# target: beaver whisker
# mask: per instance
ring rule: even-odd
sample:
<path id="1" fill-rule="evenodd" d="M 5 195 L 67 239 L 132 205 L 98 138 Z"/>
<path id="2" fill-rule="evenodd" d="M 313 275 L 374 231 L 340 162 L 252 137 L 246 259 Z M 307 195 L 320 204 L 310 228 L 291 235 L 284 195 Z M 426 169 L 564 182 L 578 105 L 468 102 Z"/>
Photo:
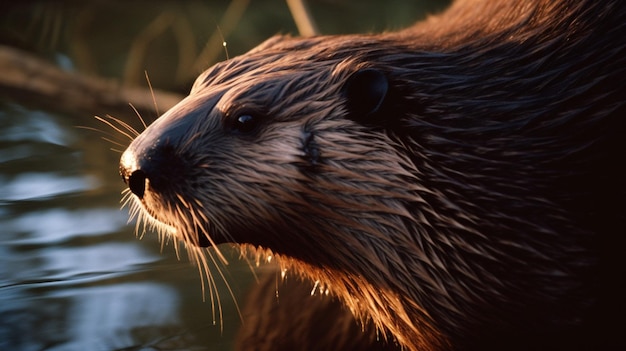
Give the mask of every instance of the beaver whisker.
<path id="1" fill-rule="evenodd" d="M 199 255 L 204 260 L 206 260 L 206 256 L 208 256 L 213 264 L 224 283 L 230 295 L 238 314 L 239 318 L 243 323 L 243 316 L 239 304 L 230 284 L 227 279 L 219 265 L 210 249 L 193 248 L 199 252 L 205 251 L 208 255 Z M 219 292 L 216 285 L 213 277 L 211 273 L 205 263 L 203 263 L 205 266 L 205 273 L 209 276 L 212 281 L 215 292 L 219 301 Z M 222 332 L 223 330 L 223 313 L 220 301 L 219 305 L 220 319 L 222 322 L 221 327 Z"/>
<path id="2" fill-rule="evenodd" d="M 129 191 L 125 189 L 123 199 L 124 205 L 130 205 L 130 219 L 137 219 L 137 226 L 143 225 L 142 237 L 146 229 L 157 230 L 163 250 L 164 243 L 174 237 L 180 238 L 185 245 L 189 260 L 197 265 L 200 275 L 203 299 L 208 291 L 213 313 L 217 310 L 219 316 L 221 329 L 223 329 L 223 310 L 219 290 L 209 267 L 209 259 L 224 282 L 241 319 L 242 317 L 240 308 L 233 290 L 215 257 L 216 254 L 223 265 L 228 265 L 228 260 L 205 229 L 203 220 L 207 219 L 204 213 L 196 209 L 195 202 L 190 202 L 178 194 L 175 197 L 177 201 L 167 202 L 167 209 L 162 213 L 169 214 L 174 218 L 165 220 L 156 218 L 147 210 L 142 210 L 141 201 Z M 206 238 L 213 247 L 210 251 L 187 243 L 197 241 L 200 235 Z M 177 258 L 180 259 L 179 248 L 179 241 L 173 239 L 173 243 Z M 181 226 L 172 226 L 167 222 L 181 223 Z M 217 317 L 214 315 L 214 324 Z"/>
<path id="3" fill-rule="evenodd" d="M 201 207 L 196 213 L 199 221 L 197 226 L 202 230 L 203 237 L 209 242 L 210 246 L 219 251 L 219 246 L 214 241 L 210 233 L 213 232 L 219 232 L 225 234 L 220 234 L 225 237 L 227 242 L 231 242 L 235 240 L 225 229 L 220 223 L 209 219 L 204 211 L 203 212 Z M 240 254 L 239 259 L 244 260 L 246 263 L 255 280 L 258 281 L 258 276 L 254 267 L 259 267 L 260 257 L 263 256 L 265 261 L 270 262 L 267 258 L 273 255 L 270 250 L 263 250 L 251 247 L 252 246 L 240 246 Z M 253 250 L 257 256 L 254 266 L 249 253 L 248 254 L 246 248 L 253 248 Z M 205 230 L 205 226 L 201 225 L 208 223 L 210 227 Z M 223 258 L 221 262 L 227 263 Z M 212 232 L 209 228 L 215 228 Z"/>
<path id="4" fill-rule="evenodd" d="M 98 120 L 103 123 L 109 126 L 120 134 L 124 135 L 132 142 L 136 137 L 140 135 L 140 133 L 127 123 L 119 119 L 107 114 L 105 118 L 98 116 L 93 116 Z M 112 123 L 111 121 L 118 123 L 120 125 L 119 127 Z"/>
<path id="5" fill-rule="evenodd" d="M 121 208 L 128 207 L 129 209 L 129 218 L 128 223 L 136 219 L 135 228 L 135 234 L 141 240 L 147 231 L 156 231 L 160 241 L 163 243 L 171 235 L 176 233 L 177 229 L 174 227 L 156 218 L 148 211 L 144 210 L 140 200 L 127 188 L 122 191 Z"/>
<path id="6" fill-rule="evenodd" d="M 129 218 L 127 224 L 136 219 L 135 224 L 135 235 L 140 239 L 142 239 L 146 231 L 145 232 L 146 219 L 143 217 L 147 215 L 142 210 L 141 205 L 137 199 L 131 193 L 129 188 L 127 188 L 122 191 L 122 204 L 121 209 L 125 207 L 129 207 Z M 139 229 L 143 224 L 144 228 L 139 235 Z"/>
<path id="7" fill-rule="evenodd" d="M 211 256 L 210 252 L 207 252 L 207 255 L 203 255 L 203 249 L 201 248 L 191 246 L 187 248 L 189 259 L 196 264 L 200 276 L 202 295 L 203 301 L 206 301 L 206 288 L 208 288 L 211 307 L 213 324 L 216 325 L 216 301 L 217 303 L 217 308 L 219 313 L 221 327 L 223 327 L 223 314 L 220 295 L 213 276 L 211 273 L 206 256 Z"/>
<path id="8" fill-rule="evenodd" d="M 209 290 L 213 313 L 215 313 L 215 301 L 217 304 L 220 321 L 220 327 L 223 332 L 223 310 L 220 295 L 215 281 L 208 264 L 207 256 L 211 261 L 224 283 L 232 299 L 239 316 L 243 322 L 243 319 L 240 308 L 233 290 L 214 255 L 217 254 L 220 259 L 222 264 L 228 265 L 228 261 L 219 248 L 212 240 L 209 233 L 206 232 L 199 218 L 198 211 L 180 196 L 178 198 L 188 211 L 189 217 L 185 216 L 184 221 L 191 219 L 194 225 L 188 227 L 193 228 L 192 236 L 193 240 L 197 240 L 201 235 L 207 238 L 213 245 L 213 250 L 208 249 L 206 250 L 197 246 L 186 246 L 190 259 L 196 263 L 200 272 L 203 295 L 205 295 L 205 283 Z M 202 273 L 206 276 L 207 280 L 205 281 Z M 215 324 L 215 315 L 213 315 L 214 321 Z M 206 255 L 202 254 L 206 251 Z"/>
<path id="9" fill-rule="evenodd" d="M 100 138 L 105 141 L 112 144 L 112 145 L 120 147 L 124 149 L 128 147 L 128 143 L 122 143 L 121 141 L 113 140 L 121 134 L 131 141 L 140 134 L 129 125 L 120 119 L 107 115 L 104 118 L 97 115 L 93 117 L 100 122 L 103 123 L 115 131 L 114 133 L 98 128 L 85 126 L 77 126 L 77 128 L 93 131 L 103 134 Z M 123 153 L 123 150 L 115 148 L 110 148 L 110 150 L 119 153 Z"/>
<path id="10" fill-rule="evenodd" d="M 119 134 L 114 134 L 97 128 L 84 126 L 75 126 L 78 128 L 90 131 L 98 132 L 99 133 L 113 137 L 117 136 Z M 105 141 L 114 145 L 114 146 L 118 146 L 124 148 L 124 149 L 129 145 L 127 144 L 123 144 L 120 142 L 114 140 L 106 136 L 101 136 L 100 138 Z M 114 148 L 110 148 L 110 150 L 120 154 L 124 151 L 119 149 Z"/>
<path id="11" fill-rule="evenodd" d="M 147 125 L 140 113 L 135 106 L 131 103 L 129 103 L 129 105 L 134 112 L 135 114 L 138 118 L 142 125 L 144 130 L 147 128 Z M 157 116 L 159 115 L 157 112 Z M 154 99 L 154 94 L 153 97 Z M 153 95 L 153 92 L 152 93 Z"/>
<path id="12" fill-rule="evenodd" d="M 205 226 L 208 221 L 208 219 L 205 214 L 201 211 L 197 211 L 192 207 L 188 203 L 184 202 L 188 206 L 189 214 L 191 218 L 191 226 L 196 229 L 192 236 L 191 241 L 197 243 L 200 239 L 200 235 L 212 246 L 223 264 L 228 265 L 228 261 L 223 254 L 215 242 L 212 238 L 210 233 L 205 230 Z M 203 221 L 198 218 L 198 216 L 202 217 Z M 200 229 L 200 233 L 197 232 L 197 229 Z"/>
<path id="13" fill-rule="evenodd" d="M 105 137 L 101 137 L 102 140 L 109 142 L 115 145 L 119 146 L 123 148 L 125 148 L 128 146 L 121 143 L 115 141 L 109 138 Z M 120 154 L 123 153 L 123 150 L 118 149 L 110 148 L 110 150 Z M 96 130 L 95 128 L 94 130 Z"/>
<path id="14" fill-rule="evenodd" d="M 177 259 L 181 260 L 179 241 L 170 239 L 177 235 L 187 236 L 186 232 L 182 232 L 177 228 L 171 226 L 152 216 L 149 211 L 142 210 L 141 202 L 129 191 L 125 191 L 124 198 L 124 206 L 130 206 L 129 214 L 130 220 L 137 219 L 135 232 L 141 239 L 148 228 L 157 232 L 162 251 L 168 240 L 172 242 Z M 206 295 L 206 289 L 208 286 L 209 296 L 214 314 L 216 305 L 220 312 L 220 318 L 222 321 L 222 311 L 221 302 L 217 288 L 209 267 L 207 259 L 200 248 L 193 246 L 186 246 L 186 250 L 190 261 L 196 264 L 200 273 L 202 293 L 203 301 Z M 172 213 L 172 207 L 168 203 L 168 213 Z M 182 213 L 177 205 L 175 205 L 179 215 Z M 215 313 L 212 320 L 216 323 Z M 182 216 L 180 220 L 186 220 L 186 217 Z M 140 226 L 143 228 L 140 232 Z"/>
<path id="15" fill-rule="evenodd" d="M 144 70 L 144 74 L 150 91 L 154 106 L 155 110 L 156 116 L 160 116 L 162 114 L 160 114 L 153 87 L 149 78 L 149 76 L 147 70 Z M 144 127 L 144 129 L 148 127 L 147 126 L 140 114 L 135 108 L 131 105 L 142 123 Z"/>

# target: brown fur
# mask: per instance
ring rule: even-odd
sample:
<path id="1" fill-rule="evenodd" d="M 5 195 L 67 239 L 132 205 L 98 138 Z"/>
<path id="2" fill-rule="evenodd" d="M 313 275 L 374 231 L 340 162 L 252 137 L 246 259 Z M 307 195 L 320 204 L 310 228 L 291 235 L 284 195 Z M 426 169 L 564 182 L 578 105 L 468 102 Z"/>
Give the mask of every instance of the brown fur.
<path id="1" fill-rule="evenodd" d="M 625 270 L 615 247 L 623 247 L 625 227 L 624 157 L 626 56 L 626 11 L 623 1 L 513 1 L 459 0 L 445 13 L 397 33 L 306 38 L 275 37 L 246 54 L 211 67 L 198 78 L 188 97 L 158 120 L 133 142 L 122 158 L 121 172 L 145 212 L 185 242 L 203 245 L 231 242 L 272 250 L 284 267 L 316 281 L 339 297 L 358 319 L 371 321 L 409 350 L 423 350 L 589 346 L 588 341 L 614 343 L 616 327 L 603 319 L 609 311 L 624 311 L 619 301 Z M 367 69 L 382 73 L 389 86 L 382 103 L 363 113 L 358 108 L 368 102 L 345 94 L 352 76 Z M 239 123 L 249 115 L 255 123 Z"/>
<path id="2" fill-rule="evenodd" d="M 285 280 L 274 274 L 266 274 L 261 277 L 259 284 L 253 287 L 247 296 L 242 314 L 242 324 L 235 341 L 235 350 L 248 351 L 291 350 L 308 351 L 324 350 L 361 351 L 385 351 L 400 350 L 399 346 L 387 340 L 369 323 L 363 325 L 356 320 L 350 311 L 333 296 L 320 293 L 311 296 L 311 283 L 288 277 Z"/>

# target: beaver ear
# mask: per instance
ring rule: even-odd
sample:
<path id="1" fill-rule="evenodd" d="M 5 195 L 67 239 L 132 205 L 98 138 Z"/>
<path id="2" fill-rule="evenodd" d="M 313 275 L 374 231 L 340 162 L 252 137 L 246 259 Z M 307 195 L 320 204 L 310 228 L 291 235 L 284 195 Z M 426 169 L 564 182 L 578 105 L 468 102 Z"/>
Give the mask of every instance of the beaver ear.
<path id="1" fill-rule="evenodd" d="M 347 102 L 347 106 L 349 114 L 349 118 L 361 122 L 370 121 L 375 114 L 380 110 L 387 95 L 389 84 L 386 76 L 380 71 L 376 69 L 368 68 L 357 71 L 350 76 L 344 86 L 344 91 Z"/>

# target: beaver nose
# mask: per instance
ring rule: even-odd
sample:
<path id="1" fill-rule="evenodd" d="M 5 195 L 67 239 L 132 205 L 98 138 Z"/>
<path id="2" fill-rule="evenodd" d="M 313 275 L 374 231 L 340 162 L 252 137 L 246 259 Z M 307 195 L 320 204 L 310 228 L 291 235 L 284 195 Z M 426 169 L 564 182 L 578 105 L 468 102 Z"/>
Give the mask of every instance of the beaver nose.
<path id="1" fill-rule="evenodd" d="M 130 148 L 125 151 L 120 161 L 120 175 L 133 194 L 142 199 L 148 189 L 160 193 L 165 193 L 172 190 L 176 184 L 181 182 L 190 167 L 188 158 L 186 155 L 176 152 L 176 147 L 169 143 L 165 143 L 155 142 L 152 146 L 147 149 L 140 149 Z"/>
<path id="2" fill-rule="evenodd" d="M 147 176 L 145 172 L 141 169 L 136 169 L 137 165 L 137 161 L 131 151 L 127 150 L 124 153 L 120 161 L 119 169 L 123 182 L 128 185 L 131 192 L 141 199 L 143 198 L 145 192 L 147 180 Z"/>
<path id="3" fill-rule="evenodd" d="M 141 199 L 143 198 L 145 192 L 146 182 L 147 177 L 145 173 L 141 170 L 136 170 L 126 177 L 124 176 L 122 177 L 124 181 L 129 187 L 132 193 L 133 193 Z"/>

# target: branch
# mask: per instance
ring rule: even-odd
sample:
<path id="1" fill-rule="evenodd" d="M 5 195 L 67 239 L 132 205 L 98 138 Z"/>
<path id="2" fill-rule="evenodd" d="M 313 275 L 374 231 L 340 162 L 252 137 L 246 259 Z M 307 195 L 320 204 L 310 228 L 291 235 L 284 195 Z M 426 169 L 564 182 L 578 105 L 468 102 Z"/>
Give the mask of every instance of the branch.
<path id="1" fill-rule="evenodd" d="M 134 113 L 129 104 L 133 105 L 142 116 L 156 116 L 155 108 L 152 94 L 149 89 L 123 87 L 115 81 L 81 75 L 79 73 L 64 71 L 53 64 L 27 52 L 0 45 L 0 74 L 0 94 L 23 103 L 70 114 L 88 116 L 109 114 L 123 119 L 127 117 L 134 117 Z M 154 97 L 161 112 L 166 111 L 184 97 L 176 94 L 155 90 Z"/>

